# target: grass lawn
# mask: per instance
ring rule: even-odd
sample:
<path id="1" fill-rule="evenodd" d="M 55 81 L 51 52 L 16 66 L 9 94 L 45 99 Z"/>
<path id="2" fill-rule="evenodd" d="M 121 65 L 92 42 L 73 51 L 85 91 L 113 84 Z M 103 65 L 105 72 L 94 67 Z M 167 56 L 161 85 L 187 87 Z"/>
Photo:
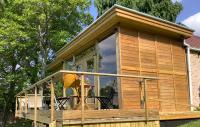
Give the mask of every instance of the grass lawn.
<path id="1" fill-rule="evenodd" d="M 192 121 L 184 124 L 180 126 L 177 127 L 200 127 L 200 120 L 195 120 L 197 121 Z"/>
<path id="2" fill-rule="evenodd" d="M 18 120 L 14 123 L 6 125 L 6 127 L 31 127 L 32 126 L 32 122 L 30 120 L 20 119 Z"/>

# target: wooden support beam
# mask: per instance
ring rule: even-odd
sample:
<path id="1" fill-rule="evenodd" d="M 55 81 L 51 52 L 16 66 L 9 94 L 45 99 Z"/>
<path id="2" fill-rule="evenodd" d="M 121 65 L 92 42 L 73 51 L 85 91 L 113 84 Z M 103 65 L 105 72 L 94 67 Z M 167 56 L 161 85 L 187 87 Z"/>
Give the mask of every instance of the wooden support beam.
<path id="1" fill-rule="evenodd" d="M 115 33 L 116 35 L 116 56 L 117 70 L 117 74 L 121 74 L 122 73 L 121 69 L 122 71 L 121 66 L 122 68 L 122 62 L 121 57 L 122 59 L 121 52 L 121 30 L 120 26 L 121 27 L 119 23 L 117 27 L 117 32 Z M 122 105 L 123 100 L 122 102 L 123 91 L 122 87 L 121 78 L 119 77 L 117 77 L 117 85 L 118 91 L 121 91 L 119 92 L 118 93 L 118 99 L 119 109 L 122 109 L 123 106 Z"/>
<path id="2" fill-rule="evenodd" d="M 98 40 L 95 45 L 96 55 L 94 57 L 94 66 L 95 72 L 98 72 L 99 70 L 99 58 L 100 60 L 99 56 L 100 58 L 99 51 L 98 42 L 99 44 Z M 100 94 L 100 84 L 99 75 L 97 75 L 95 76 L 94 74 L 95 80 L 95 96 L 99 96 Z M 95 100 L 95 108 L 100 109 L 100 104 L 98 100 Z"/>
<path id="3" fill-rule="evenodd" d="M 97 96 L 100 96 L 100 78 L 101 77 L 97 76 Z M 97 103 L 98 110 L 100 110 L 100 104 L 98 100 Z"/>
<path id="4" fill-rule="evenodd" d="M 66 97 L 66 89 L 63 84 L 63 97 Z"/>
<path id="5" fill-rule="evenodd" d="M 145 108 L 145 114 L 146 124 L 148 121 L 148 104 L 147 100 L 148 102 L 147 93 L 147 88 L 146 79 L 143 79 L 144 87 L 144 94 Z"/>
<path id="6" fill-rule="evenodd" d="M 17 100 L 18 102 L 18 97 L 16 97 L 15 102 L 15 117 L 17 117 L 18 111 L 18 104 Z"/>
<path id="7" fill-rule="evenodd" d="M 20 94 L 19 105 L 19 112 L 21 116 L 22 110 L 22 101 L 21 96 Z"/>
<path id="8" fill-rule="evenodd" d="M 27 102 L 28 100 L 27 95 L 27 91 L 25 94 L 25 112 L 27 115 Z"/>
<path id="9" fill-rule="evenodd" d="M 84 107 L 85 105 L 84 104 L 84 99 L 85 101 L 84 97 L 85 99 L 84 92 L 84 75 L 81 75 L 81 122 L 83 125 L 84 121 Z"/>
<path id="10" fill-rule="evenodd" d="M 42 96 L 43 96 L 43 90 L 44 92 L 43 87 L 44 86 L 40 86 L 39 94 Z"/>
<path id="11" fill-rule="evenodd" d="M 34 90 L 35 88 L 35 92 L 34 95 L 35 95 L 34 98 L 34 127 L 37 127 L 37 86 L 35 86 Z"/>
<path id="12" fill-rule="evenodd" d="M 54 99 L 55 96 L 54 91 L 54 86 L 53 79 L 51 79 L 50 89 L 51 91 L 51 121 L 52 123 L 55 119 L 55 112 L 54 101 L 55 97 Z"/>

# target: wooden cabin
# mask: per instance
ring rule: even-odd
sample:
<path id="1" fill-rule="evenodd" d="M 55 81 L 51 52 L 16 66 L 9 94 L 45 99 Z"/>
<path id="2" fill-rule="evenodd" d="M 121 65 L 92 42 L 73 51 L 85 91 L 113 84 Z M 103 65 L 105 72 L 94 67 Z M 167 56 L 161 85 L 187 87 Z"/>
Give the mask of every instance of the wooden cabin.
<path id="1" fill-rule="evenodd" d="M 38 87 L 50 81 L 49 85 L 50 93 L 50 109 L 46 110 L 38 109 L 36 105 L 32 110 L 26 107 L 24 111 L 19 101 L 16 108 L 16 116 L 34 120 L 35 126 L 40 126 L 44 124 L 51 126 L 108 126 L 125 126 L 129 127 L 134 126 L 152 126 L 159 127 L 161 122 L 173 120 L 200 118 L 200 113 L 191 110 L 189 86 L 188 84 L 187 61 L 185 49 L 183 44 L 184 40 L 192 36 L 193 31 L 183 26 L 173 23 L 142 13 L 117 5 L 115 5 L 93 23 L 89 27 L 79 34 L 68 44 L 67 44 L 56 53 L 56 59 L 46 68 L 53 74 L 34 84 L 30 87 L 19 93 L 16 97 L 18 98 L 27 97 L 28 90 L 35 89 L 35 99 L 34 104 L 37 104 Z M 94 96 L 87 100 L 80 99 L 80 108 L 66 108 L 67 106 L 61 110 L 55 106 L 57 97 L 54 96 L 55 92 L 61 93 L 60 96 L 65 97 L 71 96 L 69 91 L 64 88 L 58 92 L 59 89 L 55 85 L 58 80 L 62 80 L 62 75 L 66 73 L 75 74 L 80 75 L 81 83 L 81 93 L 79 97 L 83 98 L 88 95 L 83 94 L 87 91 L 83 85 L 86 78 L 93 88 Z M 75 101 L 67 103 L 70 106 Z M 107 105 L 111 101 L 111 108 Z M 102 104 L 107 104 L 104 108 Z M 25 115 L 20 115 L 22 114 L 25 110 Z"/>

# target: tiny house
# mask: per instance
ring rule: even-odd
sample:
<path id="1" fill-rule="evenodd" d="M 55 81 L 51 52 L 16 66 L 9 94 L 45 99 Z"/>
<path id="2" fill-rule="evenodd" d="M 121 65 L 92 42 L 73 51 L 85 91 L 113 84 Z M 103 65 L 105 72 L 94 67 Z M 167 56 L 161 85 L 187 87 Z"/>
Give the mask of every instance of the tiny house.
<path id="1" fill-rule="evenodd" d="M 47 100 L 45 96 L 49 96 L 50 110 L 38 109 L 36 105 L 33 110 L 29 109 L 23 110 L 20 102 L 16 102 L 16 117 L 23 117 L 34 120 L 35 126 L 43 124 L 47 124 L 50 126 L 80 126 L 133 126 L 160 126 L 160 122 L 170 120 L 200 118 L 200 113 L 191 111 L 190 96 L 190 87 L 188 83 L 188 68 L 185 48 L 183 44 L 184 39 L 191 37 L 193 31 L 185 27 L 142 13 L 117 5 L 115 5 L 93 23 L 86 29 L 75 37 L 70 43 L 66 45 L 57 52 L 55 60 L 47 68 L 52 74 L 16 95 L 17 98 L 27 97 L 28 90 L 35 89 L 35 104 L 37 103 L 37 96 L 44 96 L 43 101 Z M 79 94 L 74 95 L 72 90 L 68 89 L 55 87 L 64 82 L 62 79 L 65 73 L 78 75 L 81 84 Z M 37 92 L 49 88 L 51 95 L 45 95 L 44 92 Z M 47 87 L 40 89 L 38 87 L 44 86 L 46 82 Z M 55 93 L 63 97 L 55 97 Z M 86 81 L 88 85 L 83 85 Z M 25 115 L 20 115 L 25 111 Z"/>

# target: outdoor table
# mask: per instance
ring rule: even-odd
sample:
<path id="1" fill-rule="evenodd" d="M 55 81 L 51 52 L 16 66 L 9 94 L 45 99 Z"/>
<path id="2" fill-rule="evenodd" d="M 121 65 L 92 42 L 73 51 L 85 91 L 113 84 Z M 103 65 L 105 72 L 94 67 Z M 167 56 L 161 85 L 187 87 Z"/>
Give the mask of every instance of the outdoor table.
<path id="1" fill-rule="evenodd" d="M 100 103 L 102 109 L 112 109 L 113 107 L 111 100 L 111 99 L 105 96 L 89 96 L 91 97 L 86 97 L 85 101 L 87 98 L 92 98 L 97 99 Z"/>
<path id="2" fill-rule="evenodd" d="M 64 109 L 64 105 L 72 98 L 69 97 L 57 97 L 56 99 L 58 104 L 59 105 L 57 105 L 60 110 L 63 110 Z M 51 102 L 50 97 L 44 97 L 44 103 L 47 104 L 48 108 L 51 106 L 49 106 L 50 104 L 50 100 Z"/>
<path id="3" fill-rule="evenodd" d="M 72 98 L 68 97 L 60 97 L 56 98 L 56 99 L 58 103 L 58 106 L 60 110 L 64 110 L 64 105 Z"/>

